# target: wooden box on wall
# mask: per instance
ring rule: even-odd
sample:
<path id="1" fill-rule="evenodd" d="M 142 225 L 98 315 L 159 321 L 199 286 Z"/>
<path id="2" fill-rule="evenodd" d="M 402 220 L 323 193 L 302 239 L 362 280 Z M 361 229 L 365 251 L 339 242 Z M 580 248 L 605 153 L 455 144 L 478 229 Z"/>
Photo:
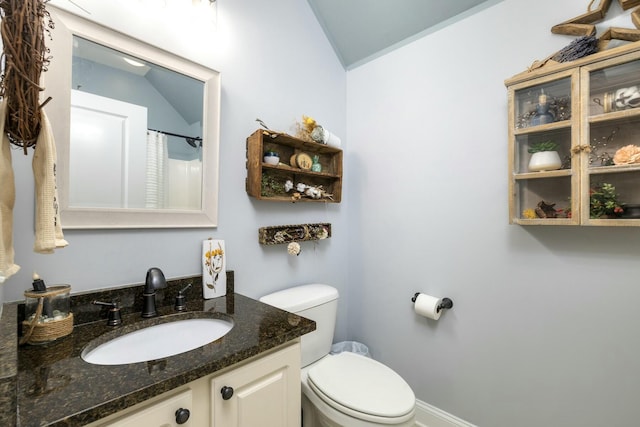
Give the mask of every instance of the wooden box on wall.
<path id="1" fill-rule="evenodd" d="M 247 161 L 246 165 L 247 169 L 246 190 L 249 195 L 257 199 L 287 202 L 322 202 L 337 203 L 341 202 L 342 188 L 342 169 L 343 153 L 341 149 L 332 146 L 306 141 L 284 134 L 274 133 L 264 130 L 256 130 L 247 140 L 246 149 Z M 321 167 L 319 172 L 292 166 L 290 161 L 291 157 L 302 153 L 311 156 L 317 156 Z M 329 196 L 316 199 L 306 197 L 294 198 L 295 186 L 299 183 L 303 183 L 308 186 L 321 187 Z M 264 152 L 277 152 L 281 161 L 275 165 L 268 164 L 263 161 Z M 294 184 L 294 190 L 286 192 L 284 183 L 289 180 Z"/>

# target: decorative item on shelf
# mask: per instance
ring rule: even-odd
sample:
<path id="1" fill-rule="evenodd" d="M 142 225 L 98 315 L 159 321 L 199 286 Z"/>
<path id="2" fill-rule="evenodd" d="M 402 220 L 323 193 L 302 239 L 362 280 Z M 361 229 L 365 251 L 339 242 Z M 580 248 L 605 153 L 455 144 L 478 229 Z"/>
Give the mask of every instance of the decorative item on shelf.
<path id="1" fill-rule="evenodd" d="M 602 100 L 599 98 L 593 98 L 593 103 L 594 103 L 602 107 L 604 113 L 607 113 L 612 111 L 611 100 L 610 94 L 608 93 L 604 93 L 603 96 Z"/>
<path id="2" fill-rule="evenodd" d="M 555 121 L 555 117 L 553 113 L 550 112 L 550 106 L 548 102 L 548 98 L 543 89 L 541 89 L 541 92 L 538 98 L 538 103 L 536 106 L 535 113 L 531 119 L 531 125 L 534 126 L 551 123 Z"/>
<path id="3" fill-rule="evenodd" d="M 590 55 L 598 51 L 598 41 L 595 35 L 585 35 L 574 40 L 568 45 L 557 52 L 540 61 L 536 61 L 529 67 L 528 71 L 532 71 L 548 64 L 568 62 Z"/>
<path id="4" fill-rule="evenodd" d="M 611 105 L 617 110 L 621 110 L 626 109 L 635 108 L 640 106 L 640 91 L 639 86 L 633 86 L 625 88 L 621 88 L 615 91 L 613 100 Z"/>
<path id="5" fill-rule="evenodd" d="M 590 218 L 593 219 L 617 218 L 625 212 L 621 204 L 618 200 L 618 194 L 616 193 L 616 189 L 612 184 L 603 182 L 595 185 L 590 189 Z"/>
<path id="6" fill-rule="evenodd" d="M 279 135 L 285 133 L 281 132 L 275 131 L 271 129 L 267 126 L 265 122 L 258 118 L 254 120 L 259 123 L 266 131 L 262 132 L 266 135 L 273 139 L 277 137 Z"/>
<path id="7" fill-rule="evenodd" d="M 604 19 L 612 1 L 608 0 L 598 1 L 595 10 L 591 8 L 596 0 L 590 0 L 586 13 L 553 26 L 550 31 L 555 34 L 561 34 L 580 37 L 561 50 L 542 60 L 536 60 L 526 71 L 531 72 L 538 68 L 548 65 L 556 65 L 563 62 L 569 62 L 607 49 L 611 40 L 620 40 L 628 42 L 637 42 L 640 38 L 640 9 L 638 0 L 618 0 L 623 10 L 634 8 L 630 13 L 631 21 L 637 29 L 618 27 L 610 27 L 597 37 L 596 23 Z"/>
<path id="8" fill-rule="evenodd" d="M 612 143 L 619 129 L 618 127 L 614 128 L 609 135 L 598 138 L 593 138 L 592 143 L 589 147 L 589 164 L 592 165 L 598 160 L 601 166 L 609 166 L 614 164 L 614 160 L 609 153 L 610 152 L 605 151 L 608 145 L 608 144 Z"/>
<path id="9" fill-rule="evenodd" d="M 288 243 L 293 242 L 319 240 L 323 240 L 331 237 L 331 223 L 314 223 L 308 224 L 287 225 L 263 227 L 259 228 L 259 243 L 265 245 L 271 245 Z"/>
<path id="10" fill-rule="evenodd" d="M 301 122 L 296 122 L 295 126 L 296 130 L 295 136 L 300 139 L 311 142 L 314 142 L 326 145 L 330 145 L 336 147 L 340 147 L 341 142 L 340 138 L 316 122 L 316 120 L 303 114 Z"/>
<path id="11" fill-rule="evenodd" d="M 622 147 L 615 152 L 613 159 L 613 163 L 616 165 L 627 165 L 636 164 L 640 163 L 640 147 L 632 144 Z"/>
<path id="12" fill-rule="evenodd" d="M 640 219 L 640 204 L 623 204 L 622 206 L 623 212 L 621 216 L 622 218 L 631 219 Z"/>
<path id="13" fill-rule="evenodd" d="M 558 218 L 558 212 L 555 208 L 555 204 L 549 204 L 544 201 L 540 201 L 535 209 L 535 212 L 538 218 Z"/>
<path id="14" fill-rule="evenodd" d="M 557 151 L 558 145 L 556 142 L 549 140 L 534 143 L 529 147 L 528 152 L 532 155 L 527 168 L 531 171 L 544 171 L 557 170 L 562 166 L 562 162 Z"/>
<path id="15" fill-rule="evenodd" d="M 341 139 L 331 132 L 321 126 L 317 126 L 311 133 L 311 137 L 314 141 L 319 143 L 336 147 L 340 147 L 341 143 Z"/>
<path id="16" fill-rule="evenodd" d="M 313 156 L 313 161 L 311 169 L 314 172 L 321 172 L 322 170 L 322 166 L 320 163 L 318 154 Z"/>
<path id="17" fill-rule="evenodd" d="M 522 219 L 535 219 L 558 218 L 565 218 L 569 217 L 569 210 L 557 209 L 555 208 L 555 204 L 550 204 L 542 200 L 537 205 L 535 209 L 530 208 L 522 210 Z"/>
<path id="18" fill-rule="evenodd" d="M 555 96 L 545 93 L 546 98 L 546 102 L 548 106 L 548 113 L 554 117 L 554 121 L 560 121 L 569 120 L 571 117 L 571 108 L 570 97 L 566 96 Z M 517 129 L 522 129 L 542 123 L 534 123 L 534 119 L 538 113 L 538 107 L 541 94 L 531 103 L 534 107 L 517 116 L 515 125 Z"/>
<path id="19" fill-rule="evenodd" d="M 224 247 L 224 240 L 215 240 L 211 238 L 203 241 L 202 250 L 202 256 L 203 276 L 202 280 L 203 288 L 203 298 L 208 299 L 226 295 L 226 274 L 225 269 L 226 263 L 226 259 Z"/>
<path id="20" fill-rule="evenodd" d="M 272 175 L 263 174 L 261 177 L 261 195 L 267 197 L 279 196 L 283 196 L 286 194 L 285 187 L 285 179 L 278 176 Z"/>
<path id="21" fill-rule="evenodd" d="M 312 131 L 318 126 L 317 122 L 311 117 L 302 114 L 302 122 L 295 122 L 295 137 L 305 141 L 311 142 L 315 142 L 311 136 Z"/>
<path id="22" fill-rule="evenodd" d="M 292 193 L 291 200 L 294 201 L 299 200 L 303 197 L 314 199 L 326 199 L 333 200 L 333 194 L 328 193 L 324 190 L 322 186 L 310 186 L 306 184 L 302 183 L 298 183 L 295 187 L 296 191 Z M 294 189 L 294 185 L 291 180 L 287 180 L 284 185 L 284 190 L 288 193 Z"/>
<path id="23" fill-rule="evenodd" d="M 598 45 L 597 38 L 593 35 L 586 35 L 574 40 L 552 56 L 552 60 L 560 63 L 573 61 L 595 53 L 598 51 Z"/>
<path id="24" fill-rule="evenodd" d="M 302 152 L 303 153 L 299 153 L 293 154 L 290 158 L 290 165 L 295 168 L 299 168 L 305 170 L 311 170 L 313 161 L 310 155 L 306 153 Z"/>
<path id="25" fill-rule="evenodd" d="M 603 108 L 603 112 L 606 113 L 640 107 L 640 89 L 638 85 L 624 88 L 620 88 L 614 91 L 604 93 L 602 100 L 599 98 L 594 98 L 593 102 Z"/>
<path id="26" fill-rule="evenodd" d="M 598 105 L 602 107 L 604 113 L 608 113 L 613 112 L 619 110 L 615 107 L 614 100 L 615 96 L 615 92 L 607 92 L 602 95 L 602 100 L 599 98 L 593 98 L 593 102 Z"/>
<path id="27" fill-rule="evenodd" d="M 549 106 L 549 110 L 554 116 L 556 121 L 560 121 L 569 120 L 571 117 L 571 101 L 569 96 L 560 96 L 558 97 L 550 97 Z"/>
<path id="28" fill-rule="evenodd" d="M 62 285 L 47 287 L 42 279 L 34 272 L 33 279 L 33 290 L 24 291 L 25 299 L 25 319 L 22 323 L 23 335 L 19 344 L 42 344 L 52 341 L 70 334 L 73 329 L 73 315 L 70 311 L 70 285 Z"/>
<path id="29" fill-rule="evenodd" d="M 280 160 L 279 154 L 277 152 L 273 151 L 268 151 L 264 153 L 263 162 L 272 165 L 278 165 Z"/>

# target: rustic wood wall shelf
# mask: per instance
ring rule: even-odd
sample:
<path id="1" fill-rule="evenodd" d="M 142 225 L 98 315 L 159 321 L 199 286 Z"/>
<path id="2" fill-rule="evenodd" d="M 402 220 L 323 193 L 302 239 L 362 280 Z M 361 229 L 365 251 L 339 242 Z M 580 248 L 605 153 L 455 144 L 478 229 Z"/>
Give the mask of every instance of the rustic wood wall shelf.
<path id="1" fill-rule="evenodd" d="M 342 167 L 343 153 L 341 149 L 331 146 L 302 140 L 286 134 L 270 132 L 260 128 L 247 138 L 246 149 L 246 165 L 247 169 L 246 190 L 249 195 L 257 199 L 284 202 L 319 202 L 340 203 L 342 194 Z M 312 156 L 317 156 L 321 167 L 321 172 L 290 166 L 291 157 L 302 153 Z M 315 199 L 306 197 L 294 197 L 295 188 L 298 183 L 320 188 L 332 196 Z M 280 159 L 278 164 L 272 165 L 264 162 L 263 157 L 266 152 L 273 152 L 278 153 Z M 294 190 L 285 191 L 285 181 L 291 181 L 294 186 Z"/>
<path id="2" fill-rule="evenodd" d="M 287 225 L 263 227 L 259 228 L 259 243 L 265 245 L 271 245 L 288 243 L 296 241 L 301 241 L 322 240 L 331 237 L 331 223 L 314 223 L 308 224 Z"/>

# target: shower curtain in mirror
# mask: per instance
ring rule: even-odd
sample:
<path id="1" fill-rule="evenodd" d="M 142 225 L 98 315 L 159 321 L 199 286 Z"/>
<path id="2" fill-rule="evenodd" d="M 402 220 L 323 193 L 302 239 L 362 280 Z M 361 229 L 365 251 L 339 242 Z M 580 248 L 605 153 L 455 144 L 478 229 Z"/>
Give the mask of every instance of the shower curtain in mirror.
<path id="1" fill-rule="evenodd" d="M 146 208 L 165 208 L 165 183 L 166 169 L 168 164 L 167 141 L 167 136 L 159 132 L 149 130 L 147 133 L 147 140 L 146 183 L 146 195 L 145 204 Z"/>

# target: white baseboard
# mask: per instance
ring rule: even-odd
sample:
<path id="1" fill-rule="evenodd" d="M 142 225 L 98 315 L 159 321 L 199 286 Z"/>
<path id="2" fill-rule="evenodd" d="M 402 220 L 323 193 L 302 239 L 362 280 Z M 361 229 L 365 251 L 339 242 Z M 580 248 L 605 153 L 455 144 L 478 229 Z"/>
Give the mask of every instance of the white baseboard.
<path id="1" fill-rule="evenodd" d="M 429 404 L 416 399 L 416 427 L 476 427 L 476 426 Z"/>

